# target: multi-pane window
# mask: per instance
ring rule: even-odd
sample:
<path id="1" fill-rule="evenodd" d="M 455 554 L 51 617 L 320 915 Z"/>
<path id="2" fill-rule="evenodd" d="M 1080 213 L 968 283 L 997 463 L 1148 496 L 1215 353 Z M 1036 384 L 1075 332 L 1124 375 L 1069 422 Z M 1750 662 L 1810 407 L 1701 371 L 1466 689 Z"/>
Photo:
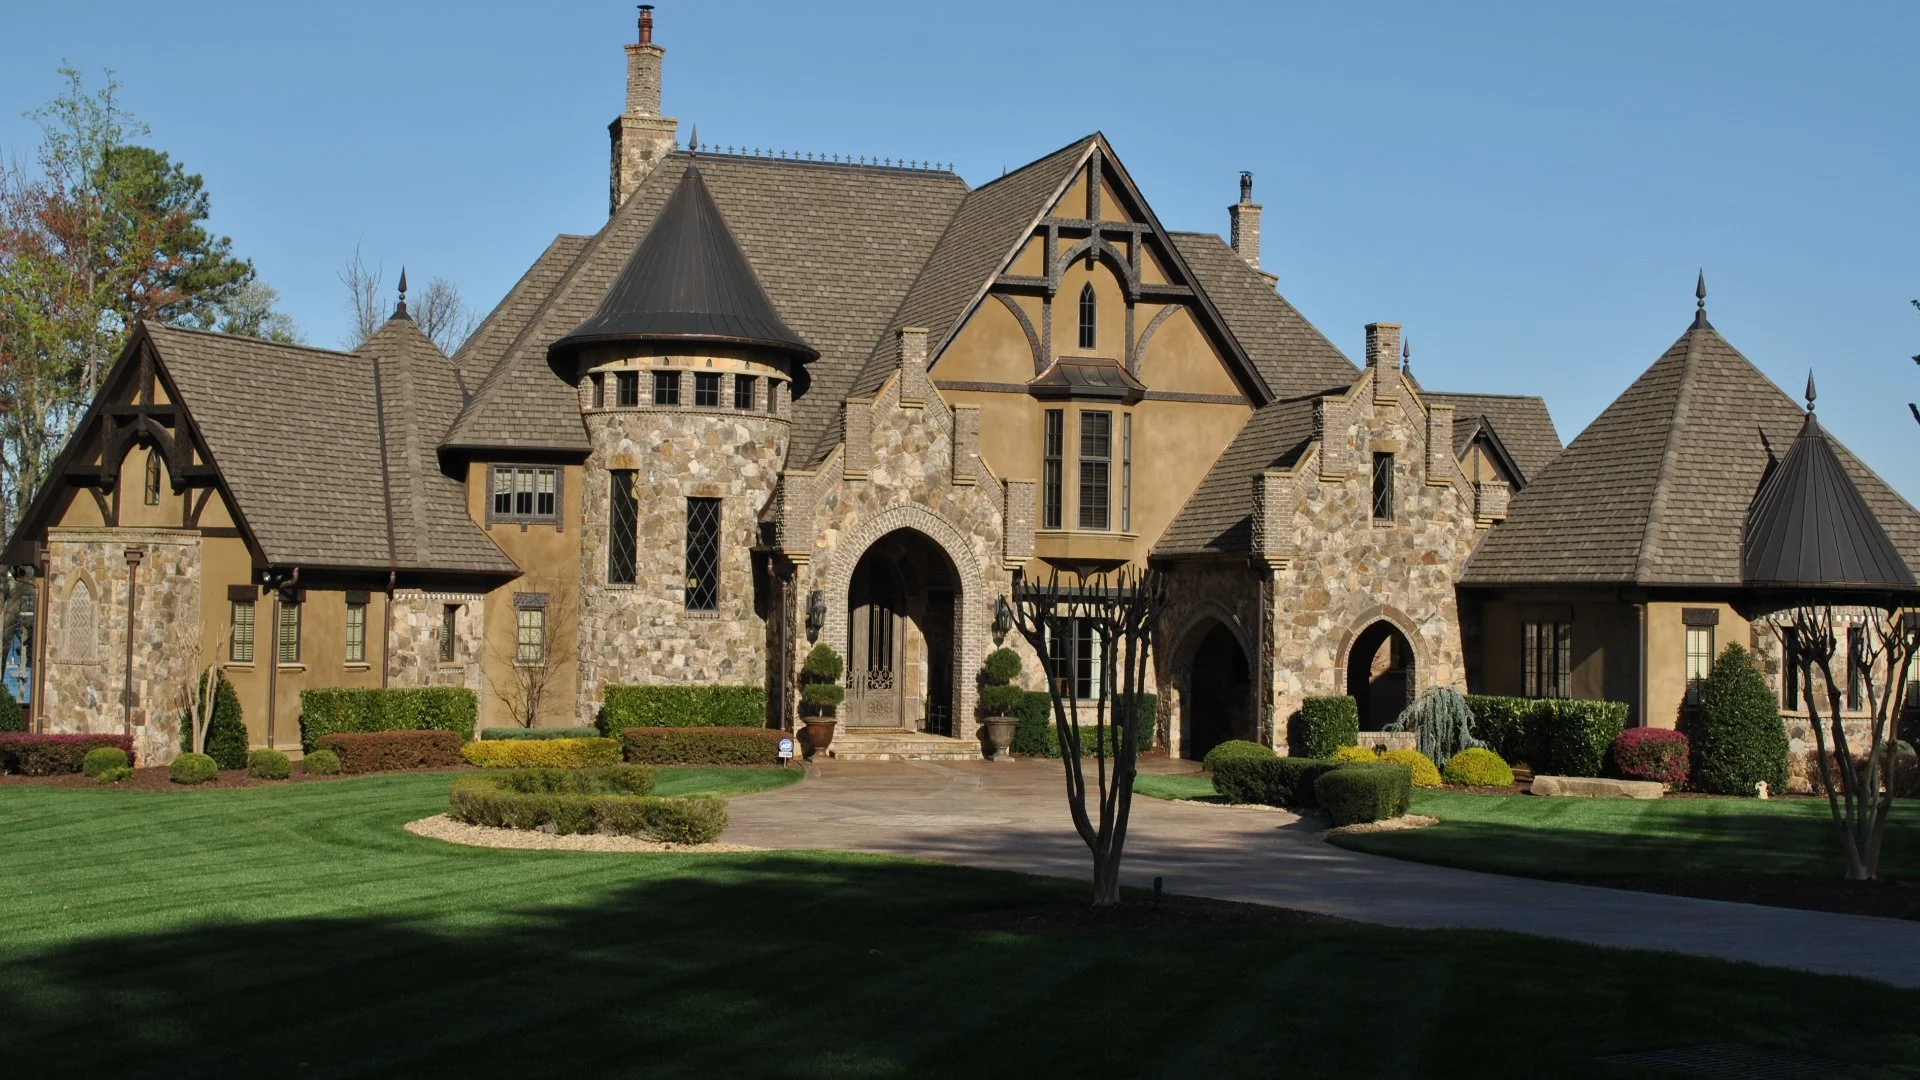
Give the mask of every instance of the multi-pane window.
<path id="1" fill-rule="evenodd" d="M 1133 425 L 1131 413 L 1124 413 L 1122 417 L 1121 458 L 1121 492 L 1120 527 L 1123 532 L 1131 532 L 1131 497 Z"/>
<path id="2" fill-rule="evenodd" d="M 162 468 L 160 455 L 157 449 L 148 451 L 146 459 L 146 467 L 144 491 L 144 504 L 149 505 L 159 505 L 162 476 Z"/>
<path id="3" fill-rule="evenodd" d="M 718 589 L 718 551 L 720 535 L 720 500 L 716 498 L 688 498 L 686 513 L 685 560 L 685 609 L 692 611 L 717 611 Z"/>
<path id="4" fill-rule="evenodd" d="M 278 622 L 278 664 L 298 664 L 300 660 L 301 636 L 301 605 L 297 597 L 290 597 L 284 594 L 280 599 Z"/>
<path id="5" fill-rule="evenodd" d="M 605 404 L 605 380 L 602 374 L 594 374 L 590 376 L 591 392 L 591 408 L 602 408 Z"/>
<path id="6" fill-rule="evenodd" d="M 1078 300 L 1078 344 L 1080 349 L 1092 349 L 1096 347 L 1096 319 L 1097 307 L 1094 289 L 1090 283 L 1083 286 Z"/>
<path id="7" fill-rule="evenodd" d="M 610 494 L 608 580 L 610 584 L 634 584 L 637 576 L 637 497 L 635 489 L 638 473 L 633 470 L 611 470 L 610 475 Z"/>
<path id="8" fill-rule="evenodd" d="M 443 605 L 439 638 L 439 662 L 445 664 L 454 663 L 457 657 L 457 620 L 459 605 Z"/>
<path id="9" fill-rule="evenodd" d="M 1063 528 L 1064 442 L 1064 410 L 1046 410 L 1044 419 L 1043 454 L 1042 529 L 1056 530 Z"/>
<path id="10" fill-rule="evenodd" d="M 1102 652 L 1095 622 L 1066 618 L 1049 627 L 1046 635 L 1048 674 L 1064 693 L 1070 691 L 1074 698 L 1083 700 L 1098 698 L 1102 684 Z"/>
<path id="11" fill-rule="evenodd" d="M 366 663 L 366 603 L 349 601 L 346 606 L 346 615 L 345 662 L 351 664 Z"/>
<path id="12" fill-rule="evenodd" d="M 1859 710 L 1865 708 L 1865 678 L 1867 674 L 1866 643 L 1864 627 L 1854 626 L 1847 630 L 1847 674 L 1846 709 Z"/>
<path id="13" fill-rule="evenodd" d="M 1565 698 L 1570 696 L 1571 650 L 1571 623 L 1562 621 L 1543 621 L 1522 623 L 1522 670 L 1525 696 L 1535 698 Z"/>
<path id="14" fill-rule="evenodd" d="M 734 400 L 734 409 L 739 410 L 751 410 L 755 408 L 757 378 L 750 375 L 735 375 L 733 380 Z"/>
<path id="15" fill-rule="evenodd" d="M 1390 453 L 1375 453 L 1373 457 L 1372 474 L 1372 516 L 1375 522 L 1391 522 L 1394 514 L 1394 455 Z"/>
<path id="16" fill-rule="evenodd" d="M 1782 634 L 1782 683 L 1781 687 L 1782 707 L 1788 710 L 1798 710 L 1800 706 L 1800 670 L 1803 659 L 1797 629 L 1785 628 Z"/>
<path id="17" fill-rule="evenodd" d="M 1078 528 L 1088 530 L 1107 530 L 1110 526 L 1110 479 L 1112 432 L 1112 413 L 1104 411 L 1087 411 L 1080 414 L 1080 435 L 1078 503 Z"/>
<path id="18" fill-rule="evenodd" d="M 232 630 L 229 654 L 231 663 L 250 664 L 254 662 L 255 631 L 255 600 L 242 600 L 230 601 Z"/>
<path id="19" fill-rule="evenodd" d="M 678 406 L 680 402 L 680 373 L 676 371 L 655 371 L 653 375 L 653 405 L 658 406 Z"/>
<path id="20" fill-rule="evenodd" d="M 767 382 L 766 407 L 767 413 L 777 413 L 780 393 L 782 384 L 777 380 L 769 378 Z"/>
<path id="21" fill-rule="evenodd" d="M 639 373 L 632 371 L 616 372 L 616 382 L 617 404 L 623 407 L 634 407 L 639 405 Z"/>
<path id="22" fill-rule="evenodd" d="M 1686 682 L 1686 702 L 1689 706 L 1698 705 L 1701 693 L 1711 673 L 1714 655 L 1714 628 L 1710 626 L 1687 626 L 1685 642 Z"/>
<path id="23" fill-rule="evenodd" d="M 694 374 L 694 406 L 702 408 L 718 408 L 720 404 L 720 374 L 713 372 L 699 372 Z"/>
<path id="24" fill-rule="evenodd" d="M 490 521 L 551 522 L 558 520 L 559 500 L 559 469 L 548 467 L 493 465 L 492 470 Z"/>
<path id="25" fill-rule="evenodd" d="M 522 665 L 537 665 L 544 662 L 547 654 L 546 631 L 546 598 L 544 594 L 521 594 L 516 597 L 516 663 Z"/>

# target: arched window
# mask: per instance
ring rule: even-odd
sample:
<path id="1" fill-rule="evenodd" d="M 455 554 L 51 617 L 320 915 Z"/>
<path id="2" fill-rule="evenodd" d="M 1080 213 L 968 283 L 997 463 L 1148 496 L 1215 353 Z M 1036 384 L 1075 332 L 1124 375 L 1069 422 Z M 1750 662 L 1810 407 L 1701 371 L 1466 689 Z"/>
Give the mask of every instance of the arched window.
<path id="1" fill-rule="evenodd" d="M 160 454 L 157 448 L 150 448 L 147 453 L 144 501 L 146 505 L 159 505 L 162 471 Z"/>
<path id="2" fill-rule="evenodd" d="M 1078 341 L 1080 349 L 1092 349 L 1096 347 L 1096 332 L 1095 328 L 1096 310 L 1095 293 L 1090 283 L 1083 286 L 1079 299 Z"/>
<path id="3" fill-rule="evenodd" d="M 94 590 L 88 581 L 81 579 L 74 584 L 70 591 L 65 610 L 62 643 L 63 657 L 70 662 L 90 662 L 95 658 L 97 635 L 97 605 Z"/>

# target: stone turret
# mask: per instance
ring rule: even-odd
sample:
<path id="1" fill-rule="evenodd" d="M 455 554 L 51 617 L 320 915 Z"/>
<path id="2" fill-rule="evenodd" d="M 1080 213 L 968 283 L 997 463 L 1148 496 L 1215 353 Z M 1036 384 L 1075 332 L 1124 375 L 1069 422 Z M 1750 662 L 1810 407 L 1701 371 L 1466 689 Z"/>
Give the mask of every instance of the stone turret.
<path id="1" fill-rule="evenodd" d="M 661 116 L 663 48 L 653 42 L 653 5 L 639 5 L 638 42 L 625 46 L 627 66 L 625 111 L 609 125 L 611 145 L 610 190 L 610 216 L 674 148 L 677 134 L 677 119 Z"/>

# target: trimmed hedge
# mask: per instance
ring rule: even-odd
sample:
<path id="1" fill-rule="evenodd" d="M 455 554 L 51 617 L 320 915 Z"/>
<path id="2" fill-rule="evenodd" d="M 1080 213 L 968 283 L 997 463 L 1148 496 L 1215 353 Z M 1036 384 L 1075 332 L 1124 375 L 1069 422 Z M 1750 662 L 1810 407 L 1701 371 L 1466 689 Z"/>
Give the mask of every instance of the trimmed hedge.
<path id="1" fill-rule="evenodd" d="M 81 771 L 85 776 L 96 779 L 109 770 L 130 767 L 131 757 L 123 750 L 117 747 L 98 747 L 87 752 L 83 759 Z"/>
<path id="2" fill-rule="evenodd" d="M 339 775 L 342 771 L 342 762 L 338 754 L 329 749 L 317 749 L 312 752 L 304 755 L 301 765 L 303 774 L 312 775 Z"/>
<path id="3" fill-rule="evenodd" d="M 460 743 L 473 737 L 477 715 L 477 697 L 471 689 L 451 687 L 418 688 L 327 688 L 302 691 L 300 723 L 302 749 L 310 753 L 328 736 L 339 734 L 431 730 L 452 733 Z"/>
<path id="4" fill-rule="evenodd" d="M 726 727 L 668 728 L 634 727 L 622 732 L 625 761 L 653 765 L 769 766 L 779 764 L 778 749 L 781 739 L 791 737 L 782 732 L 761 728 Z"/>
<path id="5" fill-rule="evenodd" d="M 621 761 L 621 744 L 617 739 L 597 738 L 488 741 L 470 742 L 461 747 L 461 755 L 469 763 L 482 768 L 554 768 L 573 769 L 614 765 Z"/>
<path id="6" fill-rule="evenodd" d="M 241 705 L 231 682 L 222 674 L 218 679 L 214 695 L 214 712 L 208 728 L 204 750 L 222 770 L 246 769 L 250 742 L 250 736 L 244 722 Z M 178 749 L 182 752 L 192 752 L 193 712 L 189 710 L 182 713 L 180 722 L 181 736 Z M 204 693 L 205 679 L 203 674 L 197 692 Z"/>
<path id="7" fill-rule="evenodd" d="M 1270 760 L 1278 756 L 1270 747 L 1257 743 L 1244 740 L 1228 740 L 1217 745 L 1206 753 L 1202 761 L 1202 769 L 1210 773 L 1214 772 L 1220 762 L 1230 759 Z"/>
<path id="8" fill-rule="evenodd" d="M 248 754 L 246 766 L 249 776 L 260 779 L 277 780 L 285 780 L 291 776 L 291 762 L 285 754 L 279 751 L 270 749 L 261 749 Z"/>
<path id="9" fill-rule="evenodd" d="M 176 757 L 169 767 L 169 778 L 173 783 L 191 786 L 195 786 L 214 781 L 218 778 L 218 766 L 209 755 L 188 752 Z"/>
<path id="10" fill-rule="evenodd" d="M 1051 695 L 1044 691 L 1022 691 L 1012 711 L 1018 721 L 1011 750 L 1017 754 L 1058 759 L 1062 754 L 1058 729 L 1054 721 Z M 1157 723 L 1157 695 L 1142 693 L 1135 696 L 1141 710 L 1141 722 L 1136 734 L 1136 752 L 1147 752 L 1153 749 Z M 1092 755 L 1095 751 L 1093 733 L 1096 725 L 1084 723 L 1080 725 L 1083 755 Z M 1114 754 L 1113 725 L 1114 711 L 1110 710 L 1106 748 L 1110 757 Z M 1084 719 L 1091 719 L 1092 711 L 1083 705 L 1080 715 Z M 1115 701 L 1124 700 L 1118 694 Z"/>
<path id="11" fill-rule="evenodd" d="M 600 833 L 641 836 L 667 843 L 696 845 L 716 839 L 727 825 L 726 802 L 712 797 L 663 798 L 644 794 L 652 789 L 653 771 L 636 766 L 621 766 L 608 769 L 578 770 L 532 770 L 461 777 L 450 788 L 450 817 L 474 825 L 523 829 L 550 828 L 558 834 Z"/>
<path id="12" fill-rule="evenodd" d="M 536 727 L 532 728 L 514 727 L 495 727 L 480 729 L 479 738 L 484 741 L 537 741 L 541 740 L 598 738 L 603 735 L 598 727 Z"/>
<path id="13" fill-rule="evenodd" d="M 1214 789 L 1231 802 L 1302 808 L 1318 805 L 1314 788 L 1319 776 L 1340 766 L 1325 759 L 1271 756 L 1263 759 L 1248 755 L 1235 755 L 1220 760 L 1213 775 Z"/>
<path id="14" fill-rule="evenodd" d="M 1357 744 L 1359 729 L 1359 714 L 1357 702 L 1350 696 L 1320 696 L 1305 698 L 1299 716 L 1301 729 L 1299 741 L 1308 757 L 1329 758 L 1341 747 Z"/>
<path id="15" fill-rule="evenodd" d="M 1016 754 L 1026 756 L 1048 756 L 1049 737 L 1053 730 L 1051 698 L 1046 691 L 1022 691 L 1011 711 L 1017 722 L 1010 750 Z"/>
<path id="16" fill-rule="evenodd" d="M 1528 744 L 1528 718 L 1539 701 L 1535 699 L 1469 694 L 1465 699 L 1473 715 L 1472 734 L 1507 761 L 1532 761 L 1537 759 Z"/>
<path id="17" fill-rule="evenodd" d="M 1442 786 L 1442 777 L 1435 763 L 1423 753 L 1412 749 L 1389 750 L 1380 760 L 1407 766 L 1411 771 L 1411 781 L 1414 787 L 1435 788 Z"/>
<path id="18" fill-rule="evenodd" d="M 23 732 L 27 730 L 23 711 L 8 689 L 4 685 L 0 685 L 0 733 L 13 732 Z"/>
<path id="19" fill-rule="evenodd" d="M 451 731 L 433 730 L 397 730 L 393 731 L 339 733 L 324 736 L 315 748 L 333 751 L 340 759 L 343 773 L 362 773 L 378 771 L 444 768 L 460 765 L 462 740 L 459 735 Z"/>
<path id="20" fill-rule="evenodd" d="M 618 739 L 624 730 L 634 727 L 669 728 L 717 727 L 732 728 L 760 728 L 766 724 L 767 703 L 764 688 L 757 686 L 647 686 L 613 685 L 607 686 L 600 721 L 606 735 Z"/>
<path id="21" fill-rule="evenodd" d="M 1616 738 L 1609 752 L 1610 765 L 1613 772 L 1625 779 L 1655 781 L 1680 789 L 1686 785 L 1689 775 L 1690 748 L 1688 737 L 1676 730 L 1640 727 L 1627 729 Z"/>
<path id="22" fill-rule="evenodd" d="M 1448 785 L 1476 787 L 1508 787 L 1514 783 L 1514 775 L 1507 763 L 1494 751 L 1483 748 L 1468 748 L 1450 758 L 1441 769 L 1442 777 Z"/>
<path id="23" fill-rule="evenodd" d="M 1699 710 L 1691 725 L 1691 779 L 1698 790 L 1727 795 L 1754 795 L 1757 782 L 1766 781 L 1772 791 L 1785 791 L 1790 750 L 1776 698 L 1745 648 L 1736 643 L 1729 646 L 1719 655 L 1701 692 Z"/>
<path id="24" fill-rule="evenodd" d="M 1326 810 L 1333 826 L 1340 826 L 1384 820 L 1404 815 L 1410 803 L 1412 770 L 1403 765 L 1387 762 L 1345 764 L 1324 772 L 1315 780 L 1315 793 L 1320 806 Z"/>
<path id="25" fill-rule="evenodd" d="M 1629 709 L 1626 703 L 1583 699 L 1532 699 L 1471 695 L 1466 699 L 1474 714 L 1474 735 L 1504 759 L 1530 762 L 1536 773 L 1573 776 L 1599 776 L 1603 772 L 1609 748 L 1625 727 Z"/>
<path id="26" fill-rule="evenodd" d="M 1331 761 L 1341 764 L 1350 764 L 1355 763 L 1370 764 L 1382 760 L 1382 756 L 1372 748 L 1355 745 L 1347 745 L 1336 748 L 1328 757 Z"/>
<path id="27" fill-rule="evenodd" d="M 34 776 L 80 773 L 88 752 L 101 747 L 115 747 L 132 756 L 131 739 L 123 734 L 37 734 L 22 732 L 0 733 L 0 770 Z"/>

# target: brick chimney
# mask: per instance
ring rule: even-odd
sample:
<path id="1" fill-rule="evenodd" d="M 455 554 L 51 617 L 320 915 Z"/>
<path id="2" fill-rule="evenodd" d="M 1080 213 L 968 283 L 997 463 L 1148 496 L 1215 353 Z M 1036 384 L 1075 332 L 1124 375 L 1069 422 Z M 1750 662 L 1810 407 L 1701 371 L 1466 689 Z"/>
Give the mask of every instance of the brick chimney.
<path id="1" fill-rule="evenodd" d="M 1240 175 L 1240 195 L 1237 203 L 1229 207 L 1230 223 L 1230 246 L 1250 267 L 1259 272 L 1272 284 L 1277 283 L 1277 276 L 1261 270 L 1261 221 L 1262 207 L 1252 201 L 1252 173 L 1244 170 Z"/>
<path id="2" fill-rule="evenodd" d="M 1365 328 L 1365 352 L 1366 366 L 1373 375 L 1373 395 L 1376 403 L 1395 400 L 1399 388 L 1402 358 L 1401 351 L 1401 325 L 1393 323 L 1368 323 Z"/>
<path id="3" fill-rule="evenodd" d="M 632 194 L 674 146 L 678 120 L 660 115 L 664 49 L 653 42 L 653 4 L 639 5 L 638 42 L 625 46 L 627 66 L 625 111 L 609 127 L 611 143 L 610 216 Z"/>

